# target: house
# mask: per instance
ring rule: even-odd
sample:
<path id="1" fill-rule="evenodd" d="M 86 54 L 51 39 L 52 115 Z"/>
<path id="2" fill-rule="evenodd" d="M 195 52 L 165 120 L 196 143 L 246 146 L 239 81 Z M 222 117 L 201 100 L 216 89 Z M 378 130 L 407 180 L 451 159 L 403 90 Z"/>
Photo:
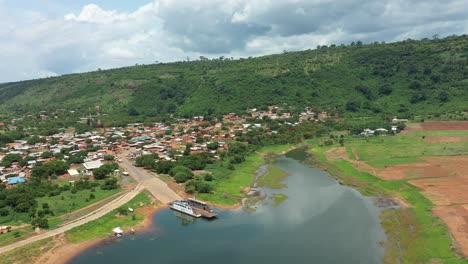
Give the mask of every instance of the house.
<path id="1" fill-rule="evenodd" d="M 375 129 L 375 132 L 378 134 L 385 134 L 389 131 L 387 129 L 383 128 L 379 128 Z"/>
<path id="2" fill-rule="evenodd" d="M 99 160 L 94 160 L 96 161 L 90 161 L 86 162 L 83 164 L 87 171 L 88 170 L 92 170 L 100 167 L 104 164 Z"/>
<path id="3" fill-rule="evenodd" d="M 364 129 L 364 131 L 360 133 L 360 135 L 365 136 L 371 136 L 375 135 L 375 130 L 368 129 Z"/>
<path id="4" fill-rule="evenodd" d="M 26 179 L 22 177 L 12 177 L 7 179 L 7 184 L 9 185 L 13 185 L 26 182 Z"/>
<path id="5" fill-rule="evenodd" d="M 393 123 L 402 123 L 410 121 L 407 119 L 399 119 L 395 116 L 391 121 Z"/>
<path id="6" fill-rule="evenodd" d="M 79 174 L 79 172 L 75 169 L 71 169 L 67 170 L 67 171 L 70 176 L 78 176 Z"/>

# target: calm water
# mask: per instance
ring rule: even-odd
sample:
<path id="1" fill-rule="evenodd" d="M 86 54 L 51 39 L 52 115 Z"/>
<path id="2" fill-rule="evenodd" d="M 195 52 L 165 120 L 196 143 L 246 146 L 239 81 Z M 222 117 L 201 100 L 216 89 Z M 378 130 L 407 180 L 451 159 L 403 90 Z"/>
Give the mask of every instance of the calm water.
<path id="1" fill-rule="evenodd" d="M 385 236 L 379 224 L 378 209 L 369 198 L 362 197 L 356 190 L 340 185 L 323 171 L 304 165 L 298 161 L 304 159 L 300 152 L 294 152 L 286 156 L 280 156 L 274 164 L 291 175 L 285 182 L 289 188 L 280 190 L 266 190 L 267 194 L 282 193 L 290 197 L 278 206 L 259 204 L 255 212 L 235 211 L 218 211 L 220 217 L 212 222 L 201 219 L 195 220 L 188 216 L 178 214 L 168 209 L 160 211 L 153 216 L 154 230 L 133 236 L 128 235 L 123 239 L 91 248 L 75 258 L 69 263 L 130 263 L 134 264 L 141 263 L 195 264 L 219 262 L 224 264 L 245 263 L 317 263 L 321 264 L 332 263 L 362 264 L 367 263 L 381 263 L 380 259 L 384 251 L 377 243 L 384 240 Z"/>

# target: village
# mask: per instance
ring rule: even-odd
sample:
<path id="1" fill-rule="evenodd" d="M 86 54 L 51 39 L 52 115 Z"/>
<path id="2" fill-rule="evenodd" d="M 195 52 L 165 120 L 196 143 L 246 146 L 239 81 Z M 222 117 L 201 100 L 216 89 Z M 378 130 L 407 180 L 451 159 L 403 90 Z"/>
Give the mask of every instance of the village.
<path id="1" fill-rule="evenodd" d="M 146 126 L 142 123 L 132 123 L 124 127 L 101 128 L 94 131 L 80 134 L 64 129 L 59 133 L 48 136 L 29 135 L 35 137 L 37 142 L 31 142 L 21 139 L 4 145 L 0 150 L 0 180 L 9 187 L 29 181 L 33 167 L 55 160 L 61 160 L 71 165 L 63 175 L 53 175 L 71 181 L 85 176 L 88 177 L 93 175 L 92 171 L 107 163 L 118 161 L 115 156 L 125 150 L 131 150 L 129 157 L 133 159 L 142 155 L 156 154 L 157 160 L 174 161 L 185 153 L 196 154 L 206 152 L 214 154 L 215 159 L 217 151 L 226 149 L 229 142 L 236 139 L 246 132 L 265 127 L 262 121 L 267 119 L 289 120 L 292 115 L 288 112 L 279 113 L 277 106 L 271 106 L 265 111 L 254 109 L 248 110 L 249 116 L 238 116 L 233 113 L 223 115 L 222 120 L 205 120 L 203 116 L 196 116 L 191 119 L 179 119 L 171 124 L 156 123 L 152 126 Z M 300 114 L 297 122 L 283 122 L 284 125 L 294 127 L 305 121 L 311 121 L 320 122 L 330 117 L 326 112 L 316 113 L 307 108 Z M 0 123 L 0 130 L 16 129 L 15 121 L 22 119 L 14 119 L 10 124 Z M 39 118 L 44 121 L 49 118 L 46 114 L 41 114 Z M 272 134 L 278 132 L 273 130 L 266 133 Z M 257 119 L 258 123 L 249 121 Z M 82 122 L 81 118 L 78 122 Z"/>

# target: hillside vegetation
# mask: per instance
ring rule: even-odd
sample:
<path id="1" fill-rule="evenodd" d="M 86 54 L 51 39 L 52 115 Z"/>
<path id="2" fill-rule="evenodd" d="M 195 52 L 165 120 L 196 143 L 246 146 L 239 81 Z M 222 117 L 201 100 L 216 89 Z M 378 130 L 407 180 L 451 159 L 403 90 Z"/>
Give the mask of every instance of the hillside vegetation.
<path id="1" fill-rule="evenodd" d="M 359 42 L 344 46 L 325 46 L 312 50 L 236 60 L 221 58 L 210 60 L 202 57 L 196 61 L 145 65 L 28 81 L 0 85 L 0 114 L 17 115 L 62 109 L 74 109 L 84 113 L 99 106 L 102 113 L 106 113 L 114 119 L 126 119 L 143 120 L 147 118 L 155 118 L 174 113 L 185 116 L 235 112 L 239 113 L 248 108 L 262 108 L 271 104 L 295 106 L 298 110 L 308 105 L 316 109 L 341 113 L 349 116 L 388 115 L 408 116 L 419 114 L 437 114 L 468 110 L 468 35 L 430 40 L 409 40 L 389 44 L 377 43 L 364 45 Z"/>

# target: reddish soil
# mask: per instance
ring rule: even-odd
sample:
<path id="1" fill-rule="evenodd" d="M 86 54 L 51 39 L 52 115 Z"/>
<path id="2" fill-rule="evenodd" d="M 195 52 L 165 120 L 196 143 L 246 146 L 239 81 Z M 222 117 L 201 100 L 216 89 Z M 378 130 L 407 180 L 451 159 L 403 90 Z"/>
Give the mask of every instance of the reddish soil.
<path id="1" fill-rule="evenodd" d="M 456 241 L 456 250 L 463 255 L 468 256 L 468 205 L 459 205 L 457 206 L 451 206 L 437 207 L 433 209 L 434 214 L 443 220 L 446 224 L 454 237 Z"/>
<path id="2" fill-rule="evenodd" d="M 401 133 L 405 134 L 411 131 L 419 131 L 423 130 L 423 129 L 419 123 L 417 124 L 408 124 L 406 128 L 402 131 L 401 132 Z"/>
<path id="3" fill-rule="evenodd" d="M 456 241 L 454 248 L 461 254 L 468 257 L 468 156 L 458 156 L 428 157 L 417 163 L 394 166 L 390 166 L 380 170 L 376 169 L 362 161 L 356 160 L 352 160 L 347 156 L 345 148 L 333 148 L 326 152 L 327 158 L 331 161 L 341 159 L 349 161 L 359 170 L 369 172 L 380 177 L 385 180 L 409 180 L 408 182 L 422 189 L 422 193 L 436 205 L 433 211 L 447 226 Z M 441 126 L 447 130 L 468 129 L 468 122 L 430 122 L 435 124 L 426 125 L 425 129 L 434 129 L 441 130 Z M 443 142 L 455 142 L 450 140 L 460 140 L 452 137 L 445 137 L 437 140 L 446 140 Z M 354 155 L 359 159 L 357 153 L 353 150 Z"/>
<path id="4" fill-rule="evenodd" d="M 353 160 L 349 158 L 344 147 L 337 147 L 329 150 L 325 153 L 327 157 L 327 159 L 331 161 L 338 160 L 345 160 L 353 164 L 355 168 L 361 171 L 369 172 L 370 173 L 374 175 L 378 174 L 377 173 L 376 169 L 373 167 L 362 161 L 357 160 Z M 354 156 L 355 154 L 356 159 L 359 159 L 359 157 L 355 151 L 356 150 L 353 150 Z"/>
<path id="5" fill-rule="evenodd" d="M 409 181 L 412 184 L 424 190 L 424 194 L 437 206 L 442 205 L 448 205 L 455 204 L 468 203 L 468 177 L 445 177 L 443 178 L 433 178 L 421 179 Z"/>
<path id="6" fill-rule="evenodd" d="M 376 175 L 385 180 L 398 180 L 419 178 L 432 177 L 445 177 L 450 175 L 450 172 L 440 166 L 429 163 L 417 163 L 401 165 L 393 166 L 389 166 L 381 170 Z"/>
<path id="7" fill-rule="evenodd" d="M 74 257 L 83 251 L 88 249 L 105 240 L 107 238 L 100 238 L 92 240 L 82 242 L 78 243 L 72 243 L 68 242 L 64 234 L 61 234 L 53 238 L 54 246 L 48 251 L 34 259 L 33 263 L 51 264 L 55 264 L 66 263 Z M 147 230 L 151 228 L 155 228 L 152 221 L 152 215 L 157 211 L 163 208 L 163 206 L 159 204 L 155 206 L 152 205 L 139 208 L 136 209 L 137 212 L 145 216 L 144 221 L 135 226 L 135 230 L 142 231 Z"/>
<path id="8" fill-rule="evenodd" d="M 432 122 L 426 122 L 421 124 L 422 129 L 426 131 L 436 131 L 457 130 L 468 130 L 468 121 L 434 121 Z"/>
<path id="9" fill-rule="evenodd" d="M 468 136 L 427 136 L 429 137 L 425 137 L 425 141 L 432 143 L 451 143 L 464 142 L 468 142 Z"/>

